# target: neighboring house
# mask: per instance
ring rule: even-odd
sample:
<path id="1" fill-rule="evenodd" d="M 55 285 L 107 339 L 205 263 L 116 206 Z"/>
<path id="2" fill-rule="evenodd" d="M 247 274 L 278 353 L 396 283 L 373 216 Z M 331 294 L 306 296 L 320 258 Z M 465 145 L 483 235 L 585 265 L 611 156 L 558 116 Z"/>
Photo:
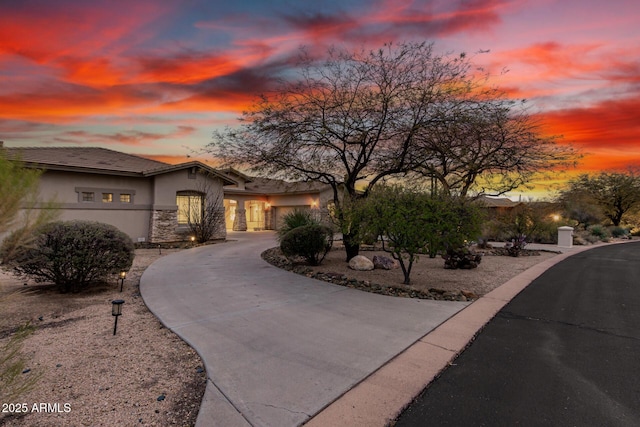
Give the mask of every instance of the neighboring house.
<path id="1" fill-rule="evenodd" d="M 27 167 L 43 169 L 39 189 L 41 201 L 55 199 L 60 208 L 60 220 L 84 219 L 112 224 L 129 235 L 136 242 L 162 243 L 187 240 L 190 236 L 188 221 L 197 217 L 196 213 L 205 207 L 205 197 L 223 198 L 226 222 L 216 234 L 216 238 L 225 238 L 227 229 L 241 231 L 277 229 L 283 215 L 296 209 L 310 209 L 319 216 L 322 208 L 326 210 L 327 202 L 332 196 L 329 187 L 318 183 L 292 182 L 250 177 L 232 169 L 219 171 L 199 161 L 194 161 L 173 165 L 108 149 L 92 147 L 34 147 L 24 148 L 4 147 L 0 147 L 9 158 L 19 158 Z"/>
<path id="2" fill-rule="evenodd" d="M 510 211 L 517 206 L 521 205 L 523 202 L 516 202 L 506 197 L 492 197 L 483 195 L 474 200 L 479 204 L 488 211 L 489 217 L 494 218 L 497 216 L 504 214 Z"/>

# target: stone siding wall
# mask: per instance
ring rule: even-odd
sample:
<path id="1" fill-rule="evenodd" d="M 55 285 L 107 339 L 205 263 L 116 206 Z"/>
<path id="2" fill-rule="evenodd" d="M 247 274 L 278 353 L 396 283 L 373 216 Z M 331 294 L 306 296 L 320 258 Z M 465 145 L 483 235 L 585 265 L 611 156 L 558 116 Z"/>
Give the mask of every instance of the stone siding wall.
<path id="1" fill-rule="evenodd" d="M 150 224 L 150 242 L 154 243 L 171 242 L 184 240 L 185 236 L 181 233 L 178 233 L 177 228 L 177 210 L 156 210 L 152 212 Z"/>

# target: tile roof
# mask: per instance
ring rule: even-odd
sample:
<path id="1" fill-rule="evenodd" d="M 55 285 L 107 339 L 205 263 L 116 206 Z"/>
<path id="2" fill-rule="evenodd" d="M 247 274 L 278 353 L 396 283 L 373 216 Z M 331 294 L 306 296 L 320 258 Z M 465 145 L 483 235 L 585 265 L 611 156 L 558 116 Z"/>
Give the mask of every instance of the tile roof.
<path id="1" fill-rule="evenodd" d="M 31 164 L 51 169 L 66 168 L 97 170 L 107 172 L 140 173 L 166 167 L 167 163 L 157 161 L 100 147 L 27 147 L 23 148 L 11 147 L 6 147 L 2 149 L 11 157 L 18 157 L 26 164 Z"/>
<path id="2" fill-rule="evenodd" d="M 483 195 L 477 199 L 477 202 L 482 203 L 486 207 L 492 208 L 505 207 L 513 207 L 522 204 L 519 202 L 515 202 L 508 198 L 504 197 L 491 197 Z"/>
<path id="3" fill-rule="evenodd" d="M 225 187 L 225 192 L 232 193 L 274 194 L 287 194 L 319 192 L 329 187 L 327 186 L 329 185 L 318 182 L 310 182 L 300 181 L 292 182 L 276 179 L 256 177 L 252 177 L 250 181 L 246 182 L 244 190 L 231 187 Z"/>

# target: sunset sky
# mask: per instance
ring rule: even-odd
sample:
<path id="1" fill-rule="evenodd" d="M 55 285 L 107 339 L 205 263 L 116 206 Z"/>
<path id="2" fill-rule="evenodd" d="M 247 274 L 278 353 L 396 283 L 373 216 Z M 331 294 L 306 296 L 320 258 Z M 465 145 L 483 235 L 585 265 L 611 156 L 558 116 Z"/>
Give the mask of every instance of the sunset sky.
<path id="1" fill-rule="evenodd" d="M 76 0 L 0 1 L 0 138 L 8 147 L 35 146 L 99 146 L 178 163 L 210 142 L 214 128 L 236 124 L 240 112 L 249 105 L 254 96 L 273 85 L 275 78 L 290 70 L 301 46 L 324 52 L 330 46 L 376 48 L 389 41 L 432 40 L 438 52 L 468 53 L 478 65 L 499 76 L 498 84 L 515 97 L 529 99 L 532 113 L 541 117 L 551 133 L 559 134 L 586 154 L 578 170 L 588 172 L 640 164 L 640 0 L 439 0 L 435 1 L 381 0 L 304 1 L 134 0 L 80 1 Z"/>

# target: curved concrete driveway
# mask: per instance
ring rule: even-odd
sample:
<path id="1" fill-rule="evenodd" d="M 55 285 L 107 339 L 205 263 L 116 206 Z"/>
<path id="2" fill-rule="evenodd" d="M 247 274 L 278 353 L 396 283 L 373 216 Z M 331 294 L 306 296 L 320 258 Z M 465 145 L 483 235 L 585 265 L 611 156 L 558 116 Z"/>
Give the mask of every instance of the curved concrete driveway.
<path id="1" fill-rule="evenodd" d="M 463 303 L 397 298 L 372 294 L 303 277 L 274 267 L 263 261 L 259 255 L 264 249 L 277 245 L 272 232 L 230 233 L 229 242 L 191 249 L 164 257 L 152 264 L 142 276 L 140 286 L 142 295 L 149 308 L 163 323 L 195 348 L 203 359 L 208 377 L 207 387 L 197 422 L 200 426 L 293 426 L 301 424 L 412 344 L 467 305 Z"/>

